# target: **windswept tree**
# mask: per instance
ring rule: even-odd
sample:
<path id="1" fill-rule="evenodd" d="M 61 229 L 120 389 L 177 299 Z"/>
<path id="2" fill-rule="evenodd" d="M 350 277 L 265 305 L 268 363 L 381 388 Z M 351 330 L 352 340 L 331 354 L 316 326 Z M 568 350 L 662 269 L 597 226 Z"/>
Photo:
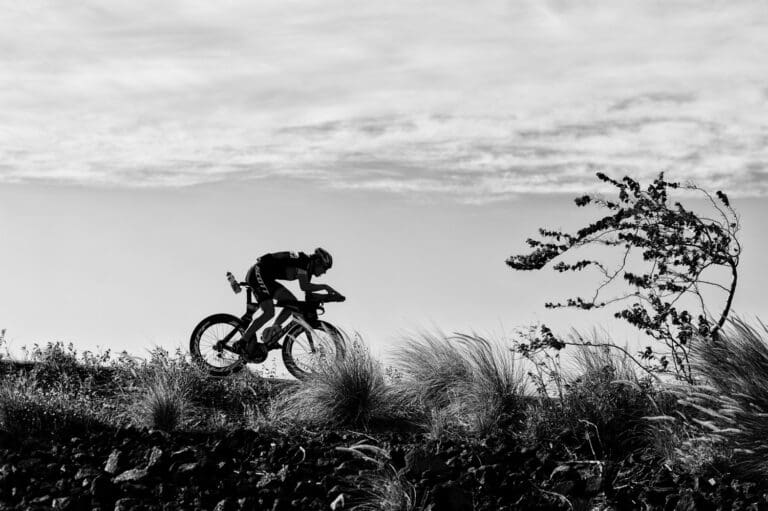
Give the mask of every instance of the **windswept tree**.
<path id="1" fill-rule="evenodd" d="M 691 379 L 687 348 L 695 335 L 716 337 L 729 315 L 736 288 L 741 247 L 738 238 L 739 218 L 725 193 L 717 191 L 714 195 L 695 185 L 666 181 L 663 172 L 645 188 L 629 176 L 617 180 L 598 172 L 598 179 L 616 188 L 618 195 L 611 200 L 593 195 L 585 195 L 574 199 L 577 207 L 596 206 L 606 211 L 606 215 L 574 233 L 539 228 L 540 239 L 528 239 L 529 253 L 509 257 L 505 263 L 515 270 L 539 270 L 549 264 L 558 272 L 596 270 L 602 278 L 591 296 L 572 297 L 561 303 L 547 302 L 546 308 L 568 307 L 586 310 L 616 305 L 615 317 L 623 319 L 664 345 L 664 350 L 648 346 L 640 355 L 656 370 L 673 370 L 680 377 Z M 706 200 L 708 213 L 696 212 L 669 198 L 671 190 L 685 191 Z M 605 247 L 618 251 L 618 263 L 611 264 L 589 257 L 567 262 L 560 258 L 567 253 L 611 254 Z M 559 349 L 564 345 L 545 327 L 543 341 L 549 347 Z M 719 290 L 716 309 L 708 302 L 712 294 L 706 288 Z M 603 250 L 579 250 L 587 247 L 603 247 Z"/>

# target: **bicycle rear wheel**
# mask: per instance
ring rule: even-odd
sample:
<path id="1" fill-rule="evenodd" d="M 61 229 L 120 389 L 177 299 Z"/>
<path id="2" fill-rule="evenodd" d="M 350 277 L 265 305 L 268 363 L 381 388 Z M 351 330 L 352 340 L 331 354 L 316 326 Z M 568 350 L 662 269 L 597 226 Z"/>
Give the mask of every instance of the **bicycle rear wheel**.
<path id="1" fill-rule="evenodd" d="M 344 338 L 339 330 L 329 323 L 321 321 L 319 328 L 313 328 L 303 322 L 295 322 L 289 326 L 282 340 L 282 357 L 287 370 L 298 379 L 304 379 L 311 373 L 315 371 L 325 363 L 333 363 L 343 358 L 345 350 Z"/>
<path id="2" fill-rule="evenodd" d="M 214 376 L 225 376 L 242 370 L 245 366 L 245 362 L 241 356 L 223 347 L 223 343 L 231 347 L 234 342 L 242 338 L 245 330 L 238 317 L 228 314 L 215 314 L 204 319 L 193 330 L 190 340 L 190 352 L 194 362 Z"/>

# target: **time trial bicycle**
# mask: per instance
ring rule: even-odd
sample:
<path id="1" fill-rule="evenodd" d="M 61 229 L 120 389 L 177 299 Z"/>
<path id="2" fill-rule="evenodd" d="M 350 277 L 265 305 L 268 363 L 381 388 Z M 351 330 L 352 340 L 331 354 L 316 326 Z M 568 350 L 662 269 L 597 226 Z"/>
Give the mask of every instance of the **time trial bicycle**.
<path id="1" fill-rule="evenodd" d="M 333 325 L 318 318 L 325 312 L 324 304 L 330 302 L 343 302 L 346 298 L 338 293 L 328 295 L 308 294 L 306 301 L 292 300 L 277 300 L 275 306 L 291 311 L 291 317 L 277 338 L 275 347 L 280 349 L 285 367 L 295 378 L 304 379 L 322 363 L 331 363 L 344 357 L 344 340 L 340 331 Z M 225 313 L 214 314 L 203 319 L 194 329 L 191 336 L 189 349 L 194 362 L 214 376 L 226 376 L 242 370 L 248 363 L 261 363 L 266 360 L 270 350 L 264 343 L 258 342 L 256 353 L 249 356 L 235 348 L 234 344 L 241 339 L 259 307 L 254 301 L 252 288 L 245 282 L 238 282 L 228 272 L 231 288 L 236 293 L 246 290 L 246 313 L 240 317 Z"/>

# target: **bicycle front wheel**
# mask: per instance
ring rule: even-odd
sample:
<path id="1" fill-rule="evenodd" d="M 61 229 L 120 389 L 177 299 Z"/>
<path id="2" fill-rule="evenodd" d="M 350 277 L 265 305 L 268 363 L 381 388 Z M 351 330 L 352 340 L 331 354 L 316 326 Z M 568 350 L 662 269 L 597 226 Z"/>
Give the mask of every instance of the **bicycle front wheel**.
<path id="1" fill-rule="evenodd" d="M 344 357 L 345 348 L 344 339 L 340 331 L 329 323 L 321 321 L 319 328 L 313 328 L 303 322 L 295 322 L 289 326 L 283 338 L 282 351 L 283 360 L 287 370 L 298 379 L 303 379 L 326 363 L 333 363 L 340 360 Z"/>
<path id="2" fill-rule="evenodd" d="M 190 339 L 190 352 L 194 362 L 214 376 L 225 376 L 242 370 L 245 364 L 241 356 L 228 349 L 236 341 L 242 338 L 245 330 L 238 317 L 228 314 L 216 314 L 206 318 L 195 327 Z"/>

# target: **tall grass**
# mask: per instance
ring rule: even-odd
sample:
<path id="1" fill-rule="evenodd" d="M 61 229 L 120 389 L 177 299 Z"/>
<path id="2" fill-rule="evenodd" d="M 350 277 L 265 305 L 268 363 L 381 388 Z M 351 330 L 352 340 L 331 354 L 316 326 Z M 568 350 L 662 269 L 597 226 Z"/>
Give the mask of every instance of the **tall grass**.
<path id="1" fill-rule="evenodd" d="M 156 348 L 152 353 L 149 361 L 140 365 L 135 373 L 138 384 L 133 394 L 132 413 L 134 422 L 140 426 L 168 431 L 179 429 L 188 424 L 192 418 L 194 410 L 191 400 L 191 392 L 194 382 L 203 375 L 193 364 L 186 363 L 183 357 L 170 358 L 166 351 Z"/>
<path id="2" fill-rule="evenodd" d="M 689 416 L 712 441 L 723 440 L 720 444 L 730 446 L 739 460 L 738 467 L 747 475 L 762 479 L 768 475 L 768 345 L 764 337 L 768 332 L 768 327 L 760 322 L 760 329 L 750 325 L 740 318 L 732 318 L 716 339 L 701 337 L 691 344 L 692 367 L 701 384 L 683 396 L 681 404 L 688 406 Z"/>
<path id="3" fill-rule="evenodd" d="M 460 343 L 454 342 L 448 337 L 440 333 L 434 334 L 425 332 L 418 336 L 407 339 L 402 347 L 398 348 L 395 358 L 396 364 L 401 373 L 401 382 L 406 390 L 416 399 L 421 406 L 438 409 L 448 406 L 452 400 L 452 393 L 458 382 L 465 382 L 471 379 L 472 369 L 469 360 Z"/>
<path id="4" fill-rule="evenodd" d="M 351 342 L 347 335 L 343 337 L 345 355 L 343 359 L 319 363 L 316 368 L 305 380 L 298 382 L 298 389 L 290 389 L 278 396 L 273 403 L 270 414 L 275 420 L 333 427 L 374 427 L 403 425 L 408 422 L 409 408 L 401 396 L 386 384 L 383 370 L 378 361 L 374 360 L 366 346 L 360 341 Z"/>
<path id="5" fill-rule="evenodd" d="M 397 383 L 398 388 L 415 406 L 422 410 L 425 424 L 434 436 L 463 432 L 484 435 L 493 434 L 502 426 L 507 427 L 521 421 L 525 404 L 526 380 L 510 350 L 477 334 L 457 334 L 453 336 L 423 334 L 419 337 L 409 339 L 404 348 L 397 353 L 396 360 L 401 377 Z"/>

